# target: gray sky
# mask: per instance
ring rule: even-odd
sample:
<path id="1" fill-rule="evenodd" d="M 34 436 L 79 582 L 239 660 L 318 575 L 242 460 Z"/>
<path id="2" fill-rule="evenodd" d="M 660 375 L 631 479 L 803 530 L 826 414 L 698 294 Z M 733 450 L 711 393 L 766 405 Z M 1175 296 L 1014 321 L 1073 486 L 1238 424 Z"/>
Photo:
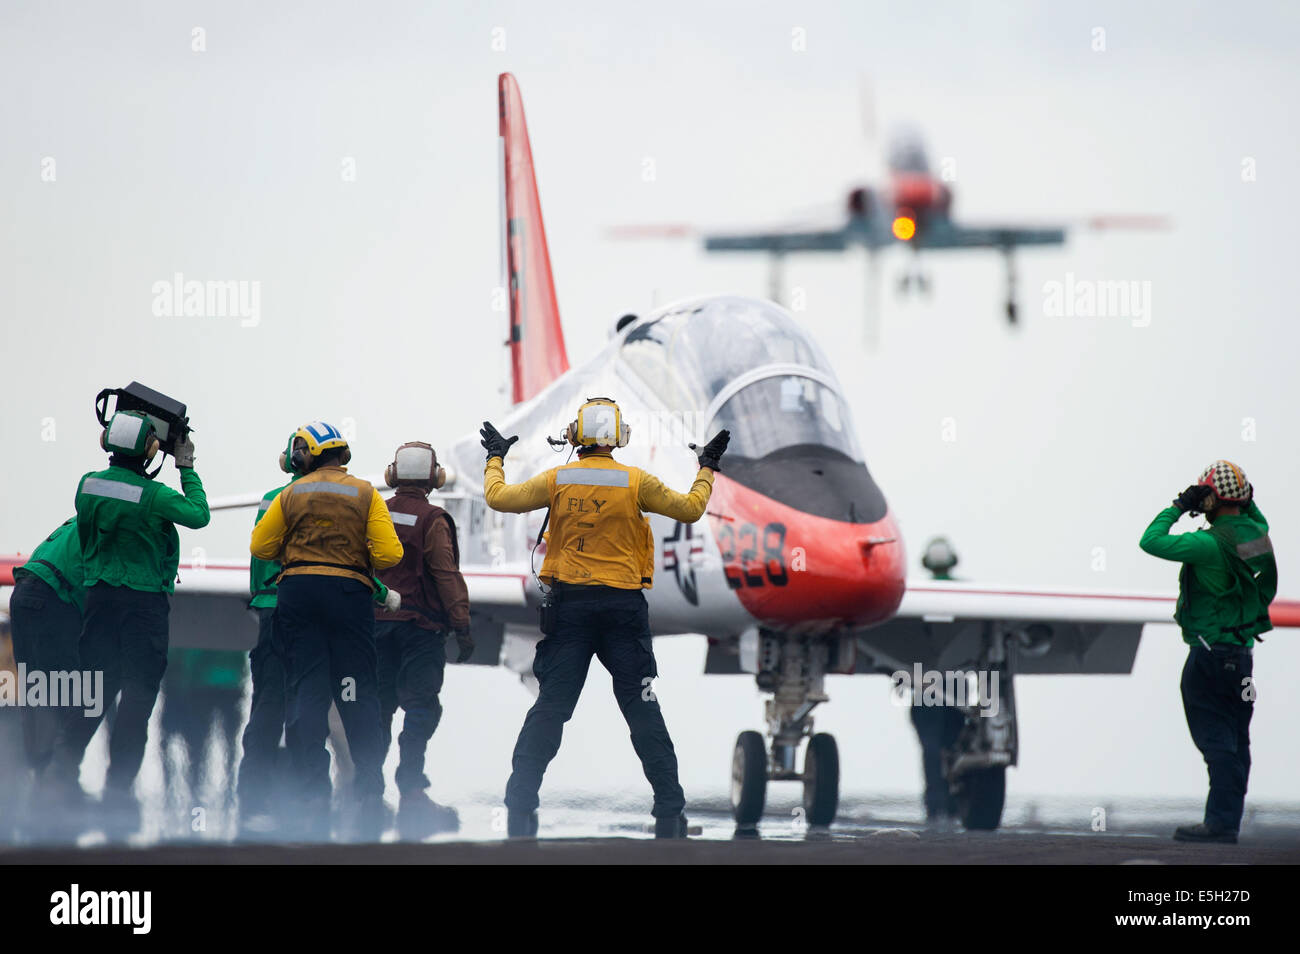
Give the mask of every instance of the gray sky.
<path id="1" fill-rule="evenodd" d="M 786 282 L 805 291 L 804 321 L 831 358 L 850 398 L 867 460 L 900 520 L 913 562 L 930 534 L 948 533 L 971 580 L 1171 590 L 1177 572 L 1136 549 L 1146 521 L 1216 456 L 1243 465 L 1273 526 L 1284 595 L 1300 595 L 1288 569 L 1300 547 L 1300 466 L 1287 422 L 1297 401 L 1293 221 L 1300 194 L 1294 172 L 1300 9 L 1284 3 L 1210 4 L 652 4 L 617 12 L 607 4 L 153 3 L 8 3 L 0 13 L 0 180 L 0 294 L 8 404 L 0 425 L 10 464 L 0 476 L 0 551 L 27 550 L 71 512 L 76 477 L 102 465 L 90 403 L 96 390 L 139 379 L 190 404 L 202 477 L 213 495 L 268 488 L 285 434 L 304 419 L 352 420 L 357 470 L 377 472 L 399 442 L 424 438 L 442 447 L 502 408 L 504 317 L 489 307 L 498 272 L 495 74 L 510 69 L 523 87 L 570 355 L 578 362 L 597 349 L 615 315 L 701 292 L 764 293 L 762 261 L 707 257 L 692 243 L 612 243 L 602 229 L 619 222 L 757 223 L 840 202 L 847 187 L 880 164 L 860 127 L 859 84 L 869 75 L 883 132 L 903 121 L 922 129 L 934 160 L 954 159 L 957 217 L 1040 221 L 1105 212 L 1166 213 L 1175 229 L 1159 234 L 1091 236 L 1020 256 L 1023 331 L 1008 335 L 1001 317 L 1002 273 L 995 255 L 964 253 L 924 260 L 936 288 L 928 301 L 883 296 L 883 346 L 863 349 L 864 270 L 858 256 L 791 261 Z M 1022 761 L 1012 791 L 1197 794 L 1205 781 L 1176 696 L 1181 649 L 1171 628 L 1149 628 L 1134 677 L 1022 680 Z M 722 786 L 735 732 L 759 724 L 758 696 L 747 679 L 704 680 L 698 639 L 662 649 L 663 698 L 689 786 Z M 840 734 L 846 788 L 914 790 L 920 777 L 905 714 L 888 706 L 884 680 L 837 680 L 819 727 Z M 500 785 L 527 698 L 504 672 L 453 672 L 437 744 L 472 789 Z M 1254 794 L 1300 800 L 1300 770 L 1282 699 L 1300 656 L 1288 631 L 1259 650 Z M 552 776 L 556 785 L 610 787 L 642 783 L 603 677 L 595 677 Z M 152 286 L 180 272 L 190 279 L 261 282 L 261 319 L 155 317 Z M 1151 322 L 1044 315 L 1044 283 L 1076 279 L 1150 282 Z M 244 553 L 249 516 L 237 513 L 183 540 L 214 557 Z M 880 274 L 892 286 L 906 258 L 886 254 Z M 609 758 L 594 769 L 583 738 Z M 496 694 L 498 720 L 480 710 Z"/>

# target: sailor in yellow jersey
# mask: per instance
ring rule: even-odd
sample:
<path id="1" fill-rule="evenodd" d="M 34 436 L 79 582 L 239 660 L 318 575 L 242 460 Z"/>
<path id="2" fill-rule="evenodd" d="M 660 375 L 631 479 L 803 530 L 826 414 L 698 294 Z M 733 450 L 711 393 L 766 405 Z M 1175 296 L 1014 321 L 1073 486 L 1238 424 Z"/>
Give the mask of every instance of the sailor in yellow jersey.
<path id="1" fill-rule="evenodd" d="M 650 683 L 656 674 L 644 589 L 652 586 L 654 547 L 647 511 L 692 524 L 703 516 L 730 433 L 722 431 L 699 453 L 700 468 L 688 494 L 667 489 L 656 476 L 613 460 L 613 448 L 627 446 L 629 429 L 611 398 L 588 399 L 566 431 L 566 439 L 579 449 L 577 462 L 548 470 L 513 487 L 504 481 L 503 458 L 517 437 L 505 438 L 487 421 L 480 432 L 487 455 L 484 483 L 485 502 L 494 510 L 519 513 L 549 507 L 548 546 L 539 579 L 550 586 L 551 608 L 543 610 L 542 633 L 533 664 L 540 695 L 527 715 L 513 754 L 513 771 L 507 786 L 508 832 L 511 837 L 532 837 L 537 830 L 538 793 L 545 769 L 558 750 L 564 724 L 572 715 L 594 654 L 611 674 L 615 696 L 630 730 L 632 742 L 653 789 L 657 837 L 685 837 L 686 822 L 674 748 Z"/>
<path id="2" fill-rule="evenodd" d="M 351 450 L 340 432 L 328 424 L 316 421 L 297 430 L 292 445 L 290 468 L 303 476 L 280 491 L 252 532 L 251 555 L 281 563 L 274 623 L 276 638 L 286 651 L 287 685 L 286 739 L 301 798 L 299 821 L 302 836 L 327 838 L 330 798 L 329 756 L 325 747 L 331 699 L 341 715 L 356 770 L 354 786 L 359 802 L 355 835 L 359 840 L 378 841 L 383 825 L 382 739 L 372 598 L 374 572 L 397 564 L 404 553 L 385 502 L 373 485 L 346 472 Z M 396 609 L 397 593 L 390 594 Z"/>

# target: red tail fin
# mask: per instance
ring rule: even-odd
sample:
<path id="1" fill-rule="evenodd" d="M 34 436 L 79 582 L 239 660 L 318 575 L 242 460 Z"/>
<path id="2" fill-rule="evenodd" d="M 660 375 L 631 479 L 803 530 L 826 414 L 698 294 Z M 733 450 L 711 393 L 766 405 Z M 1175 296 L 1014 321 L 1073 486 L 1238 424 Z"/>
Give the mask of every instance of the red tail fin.
<path id="1" fill-rule="evenodd" d="M 510 340 L 514 403 L 528 400 L 569 368 L 553 280 L 521 95 L 516 79 L 507 72 L 499 75 L 499 131 L 504 149 L 505 235 L 510 301 Z"/>

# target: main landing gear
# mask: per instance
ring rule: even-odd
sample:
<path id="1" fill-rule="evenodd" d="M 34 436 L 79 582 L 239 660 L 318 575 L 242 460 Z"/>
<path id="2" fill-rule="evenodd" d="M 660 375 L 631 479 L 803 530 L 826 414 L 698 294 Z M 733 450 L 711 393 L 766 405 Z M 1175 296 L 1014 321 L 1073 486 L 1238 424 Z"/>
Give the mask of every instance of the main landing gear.
<path id="1" fill-rule="evenodd" d="M 758 731 L 745 731 L 738 735 L 732 761 L 731 803 L 738 832 L 754 831 L 763 813 L 768 780 L 801 781 L 803 785 L 803 822 L 810 826 L 827 827 L 835 819 L 839 790 L 839 755 L 834 737 L 827 733 L 814 733 L 811 713 L 815 706 L 830 699 L 824 692 L 824 674 L 836 643 L 765 635 L 759 635 L 757 683 L 760 689 L 774 694 L 764 705 L 771 750 Z M 806 738 L 802 770 L 797 768 L 798 750 Z"/>
<path id="2" fill-rule="evenodd" d="M 1005 803 L 1006 769 L 1018 762 L 1018 732 L 1013 681 L 1017 648 L 1026 640 L 1020 634 L 989 624 L 983 637 L 981 652 L 976 667 L 984 679 L 974 681 L 980 691 L 968 699 L 965 708 L 966 722 L 955 744 L 943 754 L 944 773 L 957 804 L 961 821 L 966 830 L 993 830 L 999 827 Z"/>

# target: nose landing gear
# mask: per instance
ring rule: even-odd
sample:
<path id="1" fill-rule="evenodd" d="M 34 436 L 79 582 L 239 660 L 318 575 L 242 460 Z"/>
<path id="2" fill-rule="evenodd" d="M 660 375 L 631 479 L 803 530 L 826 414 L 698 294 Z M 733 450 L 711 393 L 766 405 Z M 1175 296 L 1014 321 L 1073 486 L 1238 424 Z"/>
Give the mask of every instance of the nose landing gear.
<path id="1" fill-rule="evenodd" d="M 803 785 L 803 823 L 824 828 L 833 822 L 838 806 L 839 760 L 835 738 L 827 733 L 814 733 L 811 713 L 815 706 L 830 699 L 824 692 L 824 676 L 830 648 L 826 642 L 762 635 L 756 681 L 760 689 L 774 693 L 765 705 L 770 751 L 758 731 L 744 731 L 738 736 L 732 759 L 731 794 L 733 813 L 738 831 L 752 831 L 762 817 L 766 799 L 766 785 L 769 780 L 801 781 Z M 798 750 L 807 738 L 802 770 L 797 769 Z"/>

